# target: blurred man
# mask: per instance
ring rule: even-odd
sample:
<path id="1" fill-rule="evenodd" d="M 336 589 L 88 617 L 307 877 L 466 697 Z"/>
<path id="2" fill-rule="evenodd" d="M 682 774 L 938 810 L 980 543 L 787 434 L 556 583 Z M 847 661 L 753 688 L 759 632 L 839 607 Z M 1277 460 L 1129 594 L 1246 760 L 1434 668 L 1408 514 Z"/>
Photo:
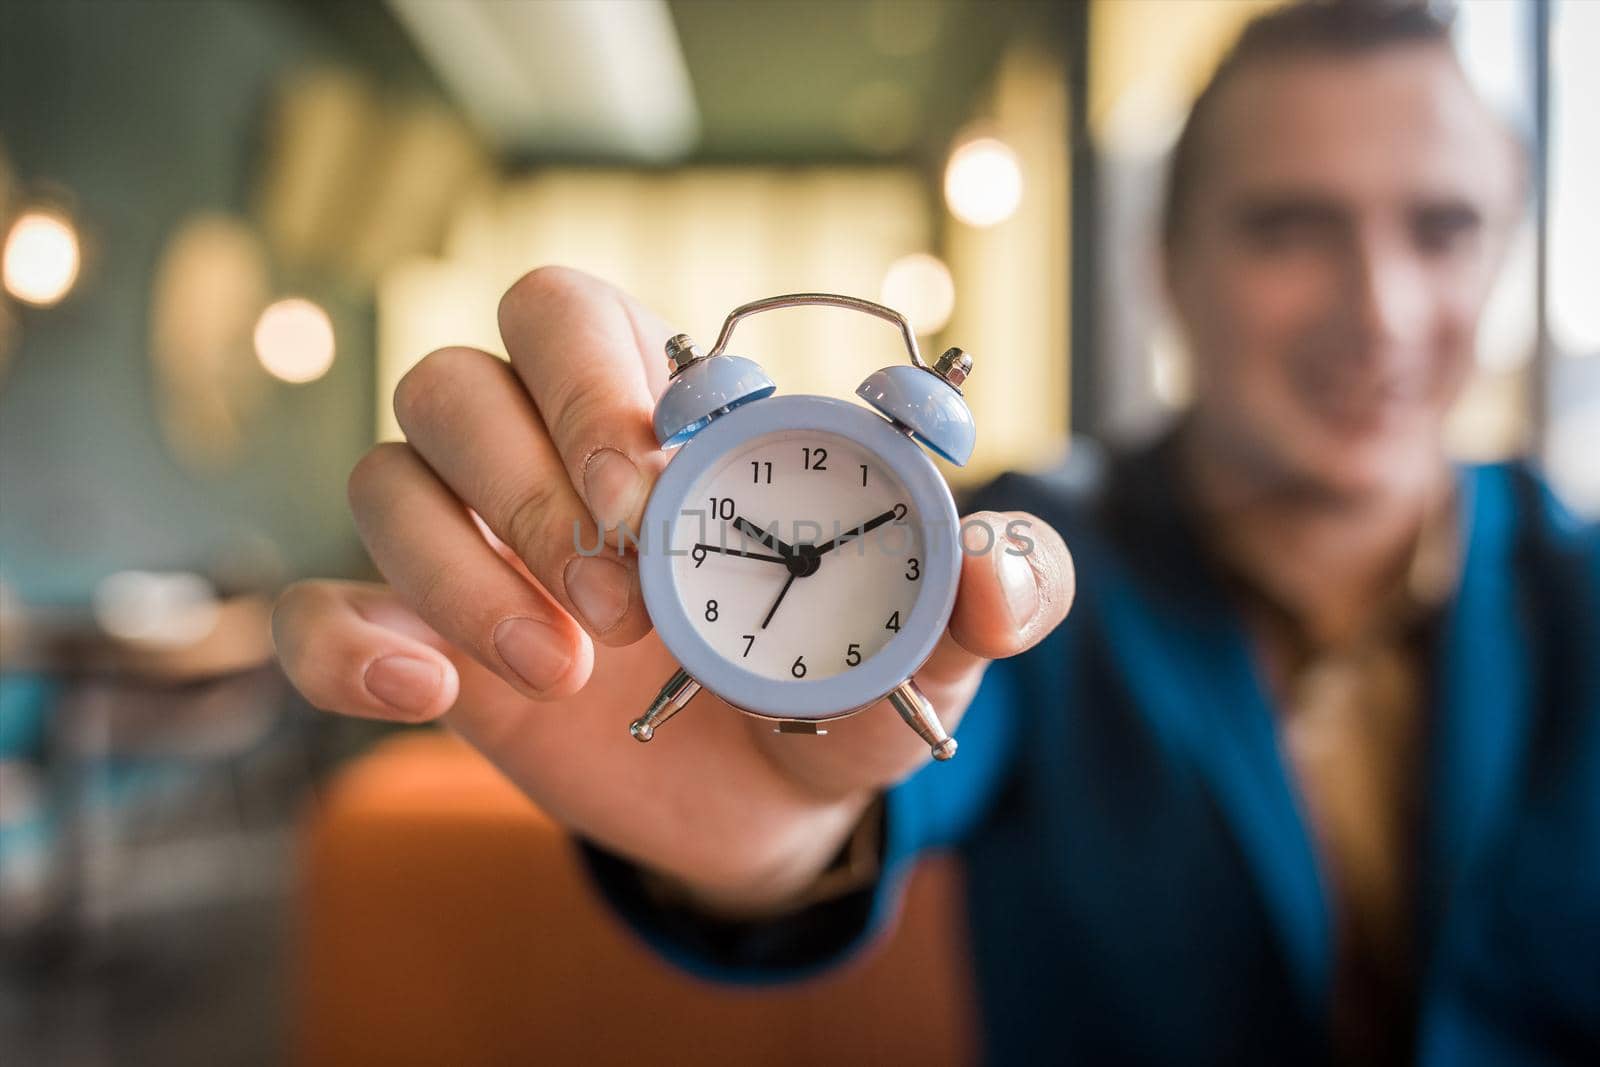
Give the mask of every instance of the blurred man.
<path id="1" fill-rule="evenodd" d="M 1296 6 L 1254 22 L 1198 101 L 1176 151 L 1164 232 L 1168 286 L 1196 362 L 1196 403 L 1174 434 L 1114 464 L 1097 490 L 1070 496 L 1037 479 L 1008 475 L 979 495 L 977 521 L 1030 520 L 1033 553 L 968 555 L 949 634 L 917 678 L 963 742 L 951 764 L 924 767 L 927 751 L 885 706 L 841 723 L 825 739 L 776 736 L 760 723 L 705 707 L 673 720 L 671 749 L 641 749 L 621 730 L 672 666 L 644 617 L 632 563 L 576 556 L 571 529 L 634 523 L 663 460 L 649 433 L 667 329 L 619 292 L 570 271 L 535 271 L 507 293 L 499 315 L 511 365 L 465 348 L 431 354 L 401 384 L 395 404 L 409 444 L 380 446 L 353 473 L 350 495 L 364 539 L 391 586 L 298 585 L 280 602 L 276 633 L 287 670 L 312 702 L 337 711 L 407 720 L 443 717 L 583 839 L 600 888 L 645 936 L 689 967 L 735 980 L 795 973 L 846 955 L 884 916 L 908 861 L 926 847 L 962 850 L 987 1052 L 997 1062 L 1555 1061 L 1600 1056 L 1600 539 L 1575 524 L 1521 466 L 1454 471 L 1442 454 L 1440 426 L 1468 371 L 1478 317 L 1523 197 L 1523 163 L 1512 140 L 1469 89 L 1440 24 L 1418 8 Z"/>

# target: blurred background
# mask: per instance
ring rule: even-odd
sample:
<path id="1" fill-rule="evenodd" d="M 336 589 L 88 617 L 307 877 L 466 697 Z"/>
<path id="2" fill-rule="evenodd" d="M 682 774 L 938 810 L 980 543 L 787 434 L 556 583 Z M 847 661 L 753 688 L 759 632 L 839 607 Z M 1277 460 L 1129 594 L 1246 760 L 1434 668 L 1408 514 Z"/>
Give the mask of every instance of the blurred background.
<path id="1" fill-rule="evenodd" d="M 830 290 L 881 299 L 909 315 L 928 350 L 959 343 L 978 360 L 968 391 L 980 428 L 978 457 L 951 480 L 968 486 L 1009 468 L 1066 471 L 1095 444 L 1149 433 L 1185 404 L 1188 367 L 1155 288 L 1154 224 L 1164 162 L 1192 96 L 1241 23 L 1264 5 L 1252 0 L 1087 0 L 1078 4 L 950 0 L 686 0 L 93 3 L 12 1 L 0 7 L 0 1044 L 8 1063 L 249 1063 L 328 1058 L 327 1006 L 381 956 L 333 960 L 317 946 L 349 929 L 329 896 L 371 899 L 339 862 L 342 846 L 390 820 L 463 794 L 458 780 L 432 771 L 374 776 L 374 760 L 399 758 L 385 728 L 324 717 L 299 704 L 270 662 L 266 606 L 284 584 L 304 575 L 371 576 L 344 504 L 345 475 L 372 442 L 397 435 L 389 400 L 399 375 L 433 347 L 463 342 L 500 352 L 494 307 L 510 281 L 541 263 L 577 265 L 619 284 L 704 341 L 738 303 L 789 290 Z M 1600 4 L 1577 0 L 1466 0 L 1449 4 L 1467 71 L 1535 149 L 1537 191 L 1480 339 L 1478 372 L 1451 425 L 1452 448 L 1465 460 L 1534 456 L 1575 509 L 1600 515 L 1600 75 Z M 785 390 L 847 394 L 869 371 L 898 358 L 894 332 L 856 315 L 800 310 L 753 320 L 739 338 Z M 416 882 L 381 851 L 372 875 Z M 516 803 L 480 781 L 498 811 Z"/>

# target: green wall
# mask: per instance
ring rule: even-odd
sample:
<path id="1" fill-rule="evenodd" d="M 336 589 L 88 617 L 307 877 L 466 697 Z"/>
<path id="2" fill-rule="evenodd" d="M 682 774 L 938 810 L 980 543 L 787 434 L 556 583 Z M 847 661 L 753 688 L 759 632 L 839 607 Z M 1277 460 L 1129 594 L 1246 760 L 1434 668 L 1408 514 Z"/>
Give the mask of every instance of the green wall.
<path id="1" fill-rule="evenodd" d="M 269 540 L 293 574 L 358 572 L 364 564 L 344 503 L 344 477 L 372 436 L 372 311 L 368 297 L 342 295 L 330 286 L 296 284 L 330 309 L 338 335 L 339 356 L 326 378 L 300 387 L 272 382 L 235 465 L 220 473 L 195 475 L 172 459 L 161 440 L 148 347 L 150 293 L 155 267 L 167 236 L 192 212 L 214 210 L 246 215 L 252 199 L 265 115 L 278 80 L 299 66 L 347 58 L 311 7 L 260 3 L 8 3 L 0 4 L 0 143 L 23 182 L 57 184 L 72 195 L 98 258 L 72 295 L 54 310 L 23 309 L 21 339 L 0 379 L 0 579 L 31 601 L 82 602 L 102 575 L 124 568 L 209 570 L 251 541 Z"/>

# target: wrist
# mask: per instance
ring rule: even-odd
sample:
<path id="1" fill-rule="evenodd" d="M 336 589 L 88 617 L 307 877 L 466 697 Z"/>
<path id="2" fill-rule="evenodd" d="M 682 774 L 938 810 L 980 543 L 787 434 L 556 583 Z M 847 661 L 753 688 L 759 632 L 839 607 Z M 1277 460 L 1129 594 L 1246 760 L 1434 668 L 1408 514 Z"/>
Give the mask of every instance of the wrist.
<path id="1" fill-rule="evenodd" d="M 805 866 L 803 874 L 766 879 L 761 885 L 729 889 L 693 885 L 674 877 L 656 872 L 645 872 L 645 887 L 660 903 L 688 909 L 723 921 L 748 922 L 775 919 L 871 886 L 876 881 L 882 865 L 884 804 L 881 795 L 873 795 L 864 803 L 842 842 L 826 850 L 819 865 L 815 860 Z"/>

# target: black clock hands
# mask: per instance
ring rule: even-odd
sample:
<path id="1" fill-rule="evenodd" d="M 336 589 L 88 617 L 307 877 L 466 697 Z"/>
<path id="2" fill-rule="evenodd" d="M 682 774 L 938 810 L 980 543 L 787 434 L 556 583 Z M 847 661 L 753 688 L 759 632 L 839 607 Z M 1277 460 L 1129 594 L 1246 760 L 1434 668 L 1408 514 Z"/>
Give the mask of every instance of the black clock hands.
<path id="1" fill-rule="evenodd" d="M 696 550 L 724 551 L 729 554 L 783 563 L 788 567 L 789 574 L 772 605 L 760 625 L 760 629 L 766 629 L 796 578 L 807 577 L 816 572 L 821 556 L 849 540 L 867 533 L 905 514 L 904 504 L 897 505 L 823 544 L 792 546 L 760 529 L 741 516 L 732 520 L 735 527 L 779 552 L 782 556 L 776 556 L 725 549 L 703 544 L 697 545 Z"/>
<path id="2" fill-rule="evenodd" d="M 781 563 L 787 562 L 783 556 L 747 551 L 709 544 L 702 542 L 696 544 L 691 551 L 691 555 L 695 560 L 697 564 L 703 560 L 706 552 L 712 552 L 770 562 Z"/>
<path id="3" fill-rule="evenodd" d="M 813 550 L 816 555 L 821 555 L 856 537 L 864 534 L 904 514 L 904 505 L 898 504 L 891 509 L 828 541 L 816 546 Z"/>
<path id="4" fill-rule="evenodd" d="M 757 527 L 740 515 L 734 519 L 732 524 L 735 528 L 752 537 L 786 557 L 792 557 L 795 553 L 794 547 Z"/>
<path id="5" fill-rule="evenodd" d="M 760 625 L 760 629 L 765 629 L 783 600 L 798 574 L 796 570 L 791 569 L 789 575 L 772 606 Z"/>
<path id="6" fill-rule="evenodd" d="M 858 536 L 863 535 L 905 514 L 904 504 L 897 504 L 890 509 L 822 544 L 793 546 L 756 526 L 741 516 L 734 519 L 731 525 L 780 553 L 784 562 L 792 560 L 800 549 L 811 556 L 819 556 Z M 774 557 L 727 549 L 710 548 L 712 550 L 770 560 Z M 712 546 L 696 545 L 696 550 Z"/>

